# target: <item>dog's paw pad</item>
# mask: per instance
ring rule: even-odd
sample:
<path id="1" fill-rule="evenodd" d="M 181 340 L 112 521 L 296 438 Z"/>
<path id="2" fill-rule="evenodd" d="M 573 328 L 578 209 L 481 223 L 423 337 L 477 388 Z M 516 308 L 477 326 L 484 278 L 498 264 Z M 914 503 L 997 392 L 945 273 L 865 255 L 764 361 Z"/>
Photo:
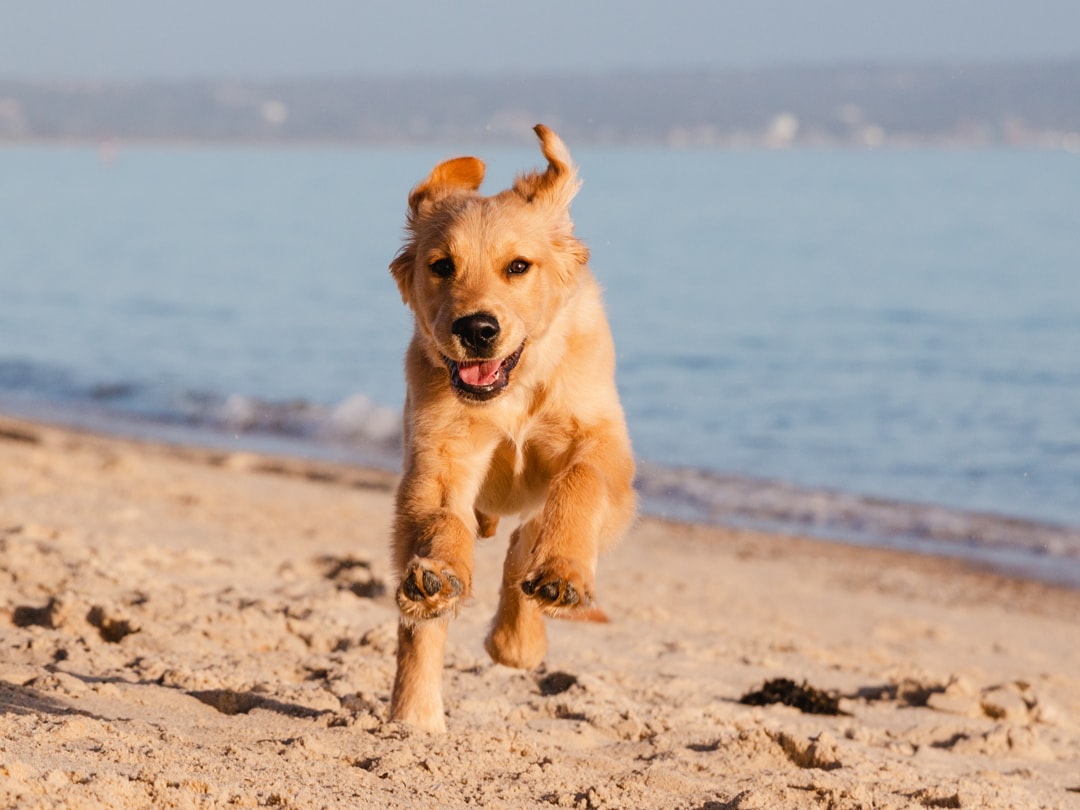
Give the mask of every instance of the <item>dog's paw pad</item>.
<path id="1" fill-rule="evenodd" d="M 450 568 L 434 560 L 417 560 L 407 570 L 403 577 L 397 593 L 397 602 L 403 614 L 415 620 L 435 618 L 456 607 L 458 601 L 466 589 L 462 579 Z"/>
<path id="2" fill-rule="evenodd" d="M 582 578 L 572 571 L 562 571 L 556 570 L 565 565 L 543 569 L 526 577 L 521 584 L 522 591 L 538 602 L 544 611 L 553 613 L 562 610 L 588 606 L 593 600 L 590 586 L 585 583 Z"/>
<path id="3" fill-rule="evenodd" d="M 572 583 L 555 580 L 537 587 L 536 582 L 523 583 L 523 590 L 528 594 L 534 594 L 544 601 L 553 605 L 570 606 L 576 605 L 580 600 L 576 590 Z"/>
<path id="4" fill-rule="evenodd" d="M 461 581 L 451 572 L 443 572 L 450 587 L 450 597 L 458 597 L 463 593 L 464 587 Z"/>
<path id="5" fill-rule="evenodd" d="M 442 579 L 432 571 L 417 568 L 402 582 L 402 591 L 405 596 L 412 601 L 419 602 L 436 595 L 443 589 Z"/>

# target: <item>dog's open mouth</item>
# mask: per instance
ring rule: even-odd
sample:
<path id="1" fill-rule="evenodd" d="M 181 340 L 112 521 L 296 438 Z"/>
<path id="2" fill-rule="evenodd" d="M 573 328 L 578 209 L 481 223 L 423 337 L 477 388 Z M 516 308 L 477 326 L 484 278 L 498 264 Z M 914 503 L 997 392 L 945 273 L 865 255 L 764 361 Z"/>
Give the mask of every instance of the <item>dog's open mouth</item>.
<path id="1" fill-rule="evenodd" d="M 517 364 L 524 348 L 524 342 L 514 353 L 504 358 L 470 361 L 457 361 L 444 357 L 450 372 L 451 383 L 458 394 L 464 398 L 483 401 L 493 398 L 502 392 L 509 384 L 511 372 Z"/>

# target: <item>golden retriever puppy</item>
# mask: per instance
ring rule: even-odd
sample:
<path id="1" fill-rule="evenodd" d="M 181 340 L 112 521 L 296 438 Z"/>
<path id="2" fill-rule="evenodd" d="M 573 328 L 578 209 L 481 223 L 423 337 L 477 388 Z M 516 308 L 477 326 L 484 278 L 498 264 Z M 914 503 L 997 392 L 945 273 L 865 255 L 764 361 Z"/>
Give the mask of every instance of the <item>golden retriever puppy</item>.
<path id="1" fill-rule="evenodd" d="M 536 128 L 547 169 L 518 176 L 511 188 L 489 197 L 477 193 L 486 167 L 477 157 L 462 157 L 441 163 L 409 194 L 405 244 L 389 266 L 403 299 L 414 313 L 415 329 L 405 360 L 407 392 L 404 414 L 404 470 L 397 496 L 392 552 L 399 580 L 396 596 L 401 615 L 390 718 L 431 731 L 446 730 L 440 678 L 449 619 L 472 591 L 474 539 L 494 534 L 499 515 L 518 515 L 521 522 L 510 537 L 498 609 L 485 645 L 495 662 L 525 669 L 537 667 L 547 650 L 543 615 L 604 620 L 594 601 L 597 555 L 622 535 L 635 515 L 632 452 L 615 384 L 615 353 L 598 286 L 587 266 L 588 250 L 574 235 L 569 206 L 580 185 L 566 145 L 551 131 L 540 124 Z"/>

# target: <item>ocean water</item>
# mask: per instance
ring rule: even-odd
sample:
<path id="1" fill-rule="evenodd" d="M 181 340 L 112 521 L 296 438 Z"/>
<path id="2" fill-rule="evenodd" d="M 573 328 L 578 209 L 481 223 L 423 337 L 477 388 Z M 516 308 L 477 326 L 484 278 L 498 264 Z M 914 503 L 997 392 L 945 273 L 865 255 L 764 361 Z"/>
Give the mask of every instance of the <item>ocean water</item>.
<path id="1" fill-rule="evenodd" d="M 1080 155 L 1034 151 L 741 152 L 574 149 L 585 184 L 573 207 L 578 233 L 592 248 L 592 268 L 603 284 L 619 351 L 619 383 L 642 470 L 639 483 L 648 510 L 673 516 L 734 522 L 968 555 L 1080 584 Z M 396 464 L 403 386 L 401 360 L 411 325 L 386 268 L 399 244 L 407 191 L 440 159 L 471 150 L 391 149 L 122 148 L 116 154 L 85 147 L 0 148 L 0 410 L 134 433 Z M 539 151 L 475 148 L 488 161 L 488 192 L 506 186 L 516 171 L 541 164 Z"/>

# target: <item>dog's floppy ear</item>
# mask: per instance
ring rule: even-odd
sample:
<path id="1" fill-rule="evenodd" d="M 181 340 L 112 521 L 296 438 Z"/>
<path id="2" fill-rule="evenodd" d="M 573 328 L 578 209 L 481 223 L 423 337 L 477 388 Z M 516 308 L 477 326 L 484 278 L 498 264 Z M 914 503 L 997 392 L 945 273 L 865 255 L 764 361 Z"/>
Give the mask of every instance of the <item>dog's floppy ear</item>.
<path id="1" fill-rule="evenodd" d="M 389 265 L 390 272 L 398 287 L 402 300 L 407 306 L 410 302 L 409 290 L 412 284 L 413 267 L 416 256 L 415 239 L 411 237 L 399 251 Z"/>
<path id="2" fill-rule="evenodd" d="M 409 195 L 409 206 L 413 215 L 421 215 L 428 206 L 453 193 L 463 191 L 476 191 L 484 180 L 485 164 L 478 158 L 469 156 L 455 158 L 439 164 L 435 167 L 427 179 L 416 186 Z"/>
<path id="3" fill-rule="evenodd" d="M 406 226 L 408 240 L 391 262 L 390 271 L 398 286 L 403 302 L 409 305 L 413 268 L 416 257 L 416 239 L 418 222 L 436 202 L 456 192 L 477 190 L 482 182 L 485 170 L 484 162 L 474 157 L 459 157 L 438 164 L 427 178 L 412 190 L 408 198 L 409 209 Z"/>
<path id="4" fill-rule="evenodd" d="M 538 124 L 533 128 L 540 141 L 541 149 L 549 164 L 543 174 L 536 171 L 518 176 L 514 184 L 514 190 L 531 202 L 535 201 L 549 205 L 555 208 L 568 210 L 571 201 L 579 189 L 581 184 L 567 148 L 561 139 L 551 130 L 542 124 Z"/>

